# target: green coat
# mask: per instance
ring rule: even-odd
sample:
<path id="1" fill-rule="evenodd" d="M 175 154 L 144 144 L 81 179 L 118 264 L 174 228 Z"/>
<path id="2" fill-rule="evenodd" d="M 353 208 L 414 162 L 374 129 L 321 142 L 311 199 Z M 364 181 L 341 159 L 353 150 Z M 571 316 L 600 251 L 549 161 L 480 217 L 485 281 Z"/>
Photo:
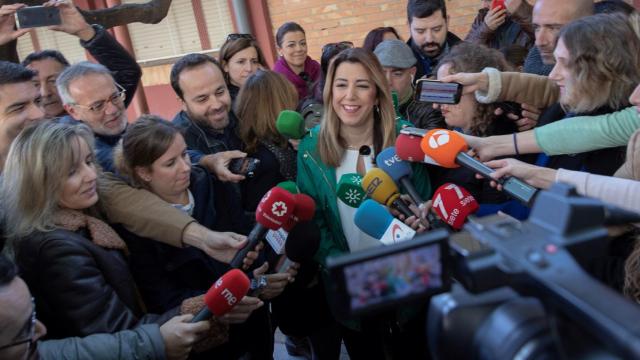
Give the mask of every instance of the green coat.
<path id="1" fill-rule="evenodd" d="M 317 148 L 319 126 L 317 126 L 300 142 L 298 150 L 297 173 L 297 183 L 300 191 L 312 197 L 316 203 L 316 211 L 314 220 L 321 230 L 321 240 L 319 249 L 315 255 L 315 260 L 324 268 L 328 257 L 349 252 L 348 244 L 343 232 L 337 204 L 337 182 L 335 169 L 324 164 L 321 160 Z M 413 176 L 412 180 L 418 192 L 422 195 L 423 199 L 431 199 L 432 191 L 426 168 L 423 164 L 413 164 Z M 409 122 L 401 120 L 397 122 L 397 133 L 403 126 L 413 126 Z"/>

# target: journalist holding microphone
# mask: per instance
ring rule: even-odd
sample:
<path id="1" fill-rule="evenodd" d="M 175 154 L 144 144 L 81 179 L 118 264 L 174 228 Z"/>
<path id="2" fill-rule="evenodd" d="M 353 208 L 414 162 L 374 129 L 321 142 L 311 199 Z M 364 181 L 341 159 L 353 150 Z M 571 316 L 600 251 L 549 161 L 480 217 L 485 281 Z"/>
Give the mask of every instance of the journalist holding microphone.
<path id="1" fill-rule="evenodd" d="M 124 257 L 127 246 L 114 230 L 95 216 L 98 201 L 97 180 L 98 174 L 91 145 L 93 140 L 90 130 L 83 125 L 68 125 L 51 122 L 43 122 L 26 129 L 15 139 L 10 149 L 2 180 L 2 195 L 6 206 L 13 210 L 7 216 L 7 233 L 23 277 L 34 297 L 39 318 L 48 325 L 49 338 L 60 338 L 115 332 L 134 328 L 147 323 L 163 325 L 173 317 L 176 322 L 188 322 L 192 315 L 175 318 L 179 313 L 178 306 L 159 315 L 146 314 L 137 294 L 136 286 Z M 209 328 L 209 322 L 199 322 L 190 327 L 165 327 L 170 333 L 162 332 L 169 358 L 182 358 L 188 355 L 192 346 L 204 336 Z"/>
<path id="2" fill-rule="evenodd" d="M 317 202 L 315 220 L 321 231 L 321 245 L 314 259 L 324 265 L 327 257 L 354 251 L 370 246 L 375 246 L 378 241 L 361 232 L 354 223 L 355 210 L 338 200 L 336 195 L 337 181 L 343 174 L 356 173 L 363 175 L 374 166 L 373 161 L 377 153 L 393 145 L 401 126 L 409 123 L 396 123 L 392 100 L 381 66 L 373 54 L 358 48 L 345 50 L 338 54 L 329 67 L 324 94 L 324 117 L 320 126 L 311 130 L 310 134 L 303 138 L 299 146 L 297 183 L 303 193 L 309 194 Z M 326 339 L 324 349 L 331 358 L 337 358 L 342 338 L 352 358 L 376 359 L 383 356 L 383 339 L 378 326 L 360 326 L 354 323 L 338 325 Z M 403 343 L 393 348 L 398 356 L 416 354 L 414 350 L 422 348 L 420 336 L 423 323 L 403 333 Z M 413 180 L 419 193 L 425 198 L 429 198 L 432 192 L 425 169 L 417 166 Z M 329 280 L 324 276 L 325 284 Z"/>

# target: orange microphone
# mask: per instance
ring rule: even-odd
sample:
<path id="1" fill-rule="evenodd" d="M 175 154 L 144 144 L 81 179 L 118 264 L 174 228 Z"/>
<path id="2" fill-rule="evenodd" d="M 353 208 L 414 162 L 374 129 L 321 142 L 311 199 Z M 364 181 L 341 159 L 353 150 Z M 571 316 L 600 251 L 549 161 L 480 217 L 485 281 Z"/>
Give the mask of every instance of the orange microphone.
<path id="1" fill-rule="evenodd" d="M 433 129 L 426 133 L 422 140 L 420 145 L 422 150 L 425 154 L 425 158 L 430 158 L 438 165 L 447 168 L 455 168 L 462 166 L 475 172 L 486 178 L 497 182 L 502 185 L 503 191 L 526 205 L 531 205 L 533 199 L 537 192 L 536 188 L 515 177 L 504 177 L 499 180 L 494 180 L 491 176 L 494 170 L 467 154 L 468 147 L 463 137 L 458 132 L 442 129 Z"/>

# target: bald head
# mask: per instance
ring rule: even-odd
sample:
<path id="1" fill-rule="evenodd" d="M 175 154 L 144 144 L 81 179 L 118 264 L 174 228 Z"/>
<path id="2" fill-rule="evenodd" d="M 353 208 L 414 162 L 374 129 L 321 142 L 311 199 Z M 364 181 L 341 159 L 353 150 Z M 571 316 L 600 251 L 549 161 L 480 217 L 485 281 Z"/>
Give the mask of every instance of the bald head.
<path id="1" fill-rule="evenodd" d="M 533 9 L 533 16 L 532 20 L 535 30 L 535 44 L 539 51 L 542 59 L 544 63 L 550 65 L 555 63 L 553 56 L 553 51 L 555 47 L 560 29 L 565 25 L 574 20 L 594 14 L 593 13 L 593 0 L 537 0 Z"/>

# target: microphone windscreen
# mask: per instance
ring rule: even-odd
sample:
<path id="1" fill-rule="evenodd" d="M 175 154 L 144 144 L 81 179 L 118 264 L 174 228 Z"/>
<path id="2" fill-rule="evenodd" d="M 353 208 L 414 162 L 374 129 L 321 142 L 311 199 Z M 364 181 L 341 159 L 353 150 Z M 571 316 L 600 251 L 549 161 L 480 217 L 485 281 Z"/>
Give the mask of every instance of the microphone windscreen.
<path id="1" fill-rule="evenodd" d="M 204 297 L 204 302 L 208 309 L 214 316 L 219 317 L 230 311 L 248 292 L 250 285 L 250 280 L 240 269 L 232 269 L 219 278 L 207 292 Z"/>
<path id="2" fill-rule="evenodd" d="M 299 192 L 299 190 L 296 183 L 292 181 L 288 180 L 289 181 L 284 181 L 277 184 L 276 186 L 282 188 L 286 190 L 292 194 L 298 194 Z"/>
<path id="3" fill-rule="evenodd" d="M 305 134 L 305 127 L 304 120 L 301 114 L 295 111 L 289 110 L 282 110 L 278 116 L 276 123 L 276 128 L 279 133 L 285 137 L 291 139 L 301 139 Z"/>
<path id="4" fill-rule="evenodd" d="M 279 187 L 274 187 L 263 196 L 256 210 L 256 222 L 268 229 L 275 230 L 280 229 L 292 215 L 295 209 L 296 202 L 293 194 Z"/>
<path id="5" fill-rule="evenodd" d="M 466 189 L 451 183 L 445 183 L 436 190 L 433 197 L 432 206 L 439 218 L 456 230 L 460 230 L 463 227 L 466 220 L 469 215 L 476 212 L 479 208 L 479 204 L 471 194 Z"/>
<path id="6" fill-rule="evenodd" d="M 364 199 L 366 195 L 365 191 L 362 187 L 362 176 L 356 173 L 348 173 L 342 175 L 338 182 L 337 191 L 336 193 L 338 198 L 345 204 L 351 207 L 356 208 L 361 204 Z"/>
<path id="7" fill-rule="evenodd" d="M 412 174 L 412 169 L 410 165 L 406 162 L 401 159 L 396 153 L 395 147 L 390 147 L 385 149 L 377 155 L 376 160 L 377 166 L 390 176 L 396 183 L 400 181 L 403 177 L 410 177 Z"/>
<path id="8" fill-rule="evenodd" d="M 381 239 L 389 226 L 393 220 L 393 216 L 388 211 L 385 207 L 373 200 L 367 198 L 356 211 L 354 218 L 354 222 L 359 229 L 370 236 L 376 239 Z"/>
<path id="9" fill-rule="evenodd" d="M 421 145 L 422 137 L 417 136 L 413 135 L 401 134 L 397 137 L 395 145 L 396 149 L 396 154 L 403 160 L 413 162 L 424 162 L 425 155 L 422 150 Z"/>
<path id="10" fill-rule="evenodd" d="M 291 260 L 298 263 L 305 263 L 311 261 L 318 250 L 320 243 L 320 228 L 312 221 L 301 221 L 294 226 L 289 233 L 285 245 L 286 256 Z"/>
<path id="11" fill-rule="evenodd" d="M 397 186 L 389 175 L 388 175 L 382 170 L 378 168 L 372 168 L 365 175 L 362 182 L 362 186 L 368 196 L 380 203 L 389 206 L 399 195 L 399 191 Z"/>
<path id="12" fill-rule="evenodd" d="M 456 156 L 461 152 L 466 152 L 468 148 L 464 139 L 461 135 L 454 131 L 442 129 L 433 129 L 426 134 L 421 141 L 421 148 L 425 155 L 431 158 L 439 165 L 446 168 L 456 168 L 460 166 L 456 162 Z"/>
<path id="13" fill-rule="evenodd" d="M 294 194 L 295 204 L 295 208 L 294 215 L 298 221 L 308 221 L 312 219 L 315 214 L 316 206 L 315 202 L 312 197 L 306 194 Z"/>

